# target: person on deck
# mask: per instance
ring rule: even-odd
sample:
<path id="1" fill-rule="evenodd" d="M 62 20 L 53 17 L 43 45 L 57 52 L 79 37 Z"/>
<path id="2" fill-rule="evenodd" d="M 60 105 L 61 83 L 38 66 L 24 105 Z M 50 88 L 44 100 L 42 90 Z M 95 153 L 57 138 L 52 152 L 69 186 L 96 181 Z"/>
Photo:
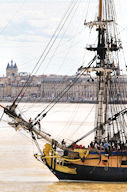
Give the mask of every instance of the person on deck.
<path id="1" fill-rule="evenodd" d="M 61 144 L 65 146 L 66 142 L 65 144 L 64 138 L 61 143 L 63 143 Z"/>
<path id="2" fill-rule="evenodd" d="M 104 145 L 105 151 L 108 155 L 109 150 L 109 146 L 108 142 L 105 142 Z"/>
<path id="3" fill-rule="evenodd" d="M 78 145 L 76 144 L 74 144 L 74 149 L 77 149 L 78 147 Z"/>

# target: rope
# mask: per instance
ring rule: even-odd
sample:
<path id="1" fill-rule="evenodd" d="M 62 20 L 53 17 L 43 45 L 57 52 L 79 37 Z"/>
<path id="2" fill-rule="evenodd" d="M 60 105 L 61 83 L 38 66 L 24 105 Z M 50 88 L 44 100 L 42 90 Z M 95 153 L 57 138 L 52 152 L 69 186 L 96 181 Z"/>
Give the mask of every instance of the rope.
<path id="1" fill-rule="evenodd" d="M 123 115 L 127 113 L 127 109 L 125 107 L 125 109 L 115 114 L 104 123 L 102 124 L 104 125 L 108 124 L 112 121 L 116 120 L 118 116 L 119 117 L 121 115 Z M 91 130 L 83 136 L 82 137 L 78 139 L 69 146 L 67 147 L 71 147 L 72 145 L 77 143 L 85 138 L 91 134 L 98 129 L 98 126 L 96 127 L 95 128 Z"/>
<path id="2" fill-rule="evenodd" d="M 68 9 L 59 23 L 59 24 L 53 34 L 51 38 L 45 48 L 43 52 L 37 62 L 31 73 L 25 83 L 23 87 L 16 98 L 13 102 L 12 106 L 16 103 L 19 97 L 22 93 L 25 88 L 28 84 L 32 74 L 33 74 L 35 70 L 36 70 L 36 72 L 38 71 L 41 65 L 43 63 L 52 47 L 61 31 L 63 28 L 67 20 L 75 6 L 78 0 L 74 3 L 74 2 L 76 0 L 72 1 L 68 8 Z M 39 64 L 43 56 L 44 56 L 42 63 L 39 66 Z M 22 96 L 19 100 L 18 103 L 20 102 L 23 97 L 23 94 Z M 36 69 L 37 68 L 37 71 Z M 31 80 L 32 82 L 32 79 Z"/>
<path id="3" fill-rule="evenodd" d="M 41 155 L 35 155 L 37 156 L 41 156 L 42 159 L 53 158 L 60 158 L 66 161 L 72 162 L 76 162 L 82 160 L 80 158 L 78 159 L 68 159 L 57 154 L 53 149 L 52 147 L 51 149 L 54 155 L 55 153 L 55 156 L 46 156 L 42 157 Z M 84 157 L 86 158 L 89 153 L 89 150 L 86 150 L 86 153 Z"/>
<path id="4" fill-rule="evenodd" d="M 87 67 L 80 73 L 78 73 L 74 79 L 74 81 L 68 84 L 66 88 L 65 86 L 65 89 L 59 93 L 57 97 L 50 102 L 45 108 L 46 109 L 43 109 L 41 113 L 40 113 L 36 116 L 35 121 L 33 124 L 36 125 L 38 121 L 41 121 L 47 114 L 60 100 L 68 91 L 79 79 L 85 72 L 93 63 L 96 59 L 96 56 L 94 56 L 94 57 L 89 63 Z"/>
<path id="5" fill-rule="evenodd" d="M 33 141 L 34 141 L 37 148 L 41 155 L 43 155 L 43 154 L 42 150 L 41 150 L 36 138 L 33 132 L 31 131 Z"/>

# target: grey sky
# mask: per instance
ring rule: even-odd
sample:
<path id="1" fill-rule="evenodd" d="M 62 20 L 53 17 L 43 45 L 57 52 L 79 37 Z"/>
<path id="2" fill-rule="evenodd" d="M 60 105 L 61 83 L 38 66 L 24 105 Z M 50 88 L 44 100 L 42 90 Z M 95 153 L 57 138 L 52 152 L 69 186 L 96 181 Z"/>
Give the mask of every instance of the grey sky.
<path id="1" fill-rule="evenodd" d="M 64 14 L 71 0 L 0 0 L 0 66 L 0 75 L 5 74 L 5 69 L 8 62 L 13 59 L 17 64 L 20 72 L 24 71 L 31 72 L 31 71 L 44 49 L 46 45 Z M 86 45 L 89 41 L 85 27 L 83 26 L 84 20 L 87 14 L 89 18 L 94 17 L 97 9 L 97 0 L 92 0 L 88 11 L 88 0 L 81 0 L 77 5 L 57 41 L 55 45 L 46 60 L 42 65 L 38 73 L 39 74 L 45 73 L 49 74 L 53 73 L 64 74 L 74 74 L 77 69 L 82 63 L 84 53 L 84 49 Z M 127 48 L 128 30 L 128 24 L 127 20 L 128 16 L 128 11 L 126 11 L 128 4 L 127 0 L 115 0 L 117 10 L 117 17 L 119 25 L 119 29 L 122 33 L 121 32 L 121 37 L 124 47 L 124 51 L 125 55 L 127 55 L 126 48 Z M 55 51 L 59 44 L 60 48 Z M 128 57 L 126 56 L 126 61 L 128 61 Z M 63 42 L 59 41 L 63 38 Z"/>

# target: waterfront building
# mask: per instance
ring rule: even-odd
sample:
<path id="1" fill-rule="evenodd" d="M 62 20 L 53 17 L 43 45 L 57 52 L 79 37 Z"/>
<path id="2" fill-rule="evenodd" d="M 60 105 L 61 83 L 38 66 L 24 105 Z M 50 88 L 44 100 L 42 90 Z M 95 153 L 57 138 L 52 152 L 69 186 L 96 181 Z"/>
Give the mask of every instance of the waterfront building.
<path id="1" fill-rule="evenodd" d="M 24 86 L 27 80 L 27 82 L 26 87 L 24 92 L 22 93 L 21 98 L 22 96 L 22 101 L 28 101 L 49 102 L 55 100 L 58 96 L 62 98 L 59 99 L 60 102 L 87 102 L 94 103 L 96 102 L 97 94 L 97 78 L 88 76 L 84 77 L 84 75 L 75 82 L 75 76 L 52 75 L 34 75 L 30 77 L 26 72 L 18 72 L 18 68 L 16 64 L 12 60 L 10 64 L 8 62 L 6 69 L 6 76 L 4 77 L 0 77 L 0 99 L 4 101 L 11 101 L 16 98 L 21 90 Z M 121 99 L 122 103 L 126 103 L 127 99 L 127 77 L 125 76 L 119 76 L 120 80 L 118 84 L 116 83 L 116 79 L 111 80 L 115 83 L 115 85 L 112 91 L 113 91 L 112 95 L 116 95 L 118 96 L 116 101 L 114 102 L 118 103 Z M 73 85 L 70 89 L 68 88 L 72 83 Z M 65 90 L 65 93 L 62 93 L 62 90 Z M 110 101 L 111 103 L 111 98 Z"/>
<path id="2" fill-rule="evenodd" d="M 18 76 L 18 69 L 16 63 L 14 65 L 13 60 L 11 60 L 11 64 L 8 63 L 6 70 L 6 76 L 8 77 L 12 77 L 10 78 Z"/>

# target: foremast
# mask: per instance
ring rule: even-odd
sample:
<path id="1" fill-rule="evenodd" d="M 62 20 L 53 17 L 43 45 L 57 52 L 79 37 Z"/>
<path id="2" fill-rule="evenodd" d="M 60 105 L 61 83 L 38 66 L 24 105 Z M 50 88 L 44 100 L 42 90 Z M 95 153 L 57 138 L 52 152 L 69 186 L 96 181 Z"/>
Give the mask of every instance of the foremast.
<path id="1" fill-rule="evenodd" d="M 104 72 L 100 72 L 96 74 L 99 76 L 98 94 L 98 112 L 97 116 L 98 114 L 97 121 L 97 127 L 99 127 L 96 132 L 96 137 L 95 139 L 99 142 L 101 141 L 103 132 L 103 110 L 104 94 Z M 106 52 L 105 47 L 105 41 L 104 32 L 104 28 L 99 25 L 98 29 L 97 27 L 98 34 L 98 38 L 97 53 L 98 57 L 100 61 L 99 64 L 101 68 L 104 68 L 104 61 Z M 99 0 L 99 16 L 98 18 L 99 24 L 102 20 L 102 0 Z"/>
<path id="2" fill-rule="evenodd" d="M 98 79 L 98 84 L 97 105 L 96 126 L 97 127 L 95 139 L 99 144 L 105 136 L 102 135 L 106 134 L 106 140 L 109 136 L 109 132 L 105 134 L 105 126 L 104 125 L 108 118 L 108 110 L 109 96 L 109 92 L 111 77 L 112 73 L 115 71 L 116 73 L 119 72 L 119 68 L 111 58 L 113 52 L 117 52 L 121 48 L 121 44 L 119 45 L 115 32 L 116 31 L 114 27 L 114 25 L 115 19 L 113 15 L 114 11 L 113 9 L 114 9 L 111 1 L 99 0 L 98 14 L 97 21 L 85 22 L 85 25 L 89 26 L 91 28 L 95 26 L 96 26 L 96 30 L 98 33 L 98 39 L 97 46 L 95 46 L 91 45 L 87 47 L 87 50 L 91 51 L 95 51 L 97 56 L 96 66 L 92 67 L 89 71 L 95 71 Z M 114 33 L 112 35 L 111 32 L 113 29 Z M 112 7 L 112 10 L 109 9 Z M 115 42 L 112 41 L 114 40 Z"/>

